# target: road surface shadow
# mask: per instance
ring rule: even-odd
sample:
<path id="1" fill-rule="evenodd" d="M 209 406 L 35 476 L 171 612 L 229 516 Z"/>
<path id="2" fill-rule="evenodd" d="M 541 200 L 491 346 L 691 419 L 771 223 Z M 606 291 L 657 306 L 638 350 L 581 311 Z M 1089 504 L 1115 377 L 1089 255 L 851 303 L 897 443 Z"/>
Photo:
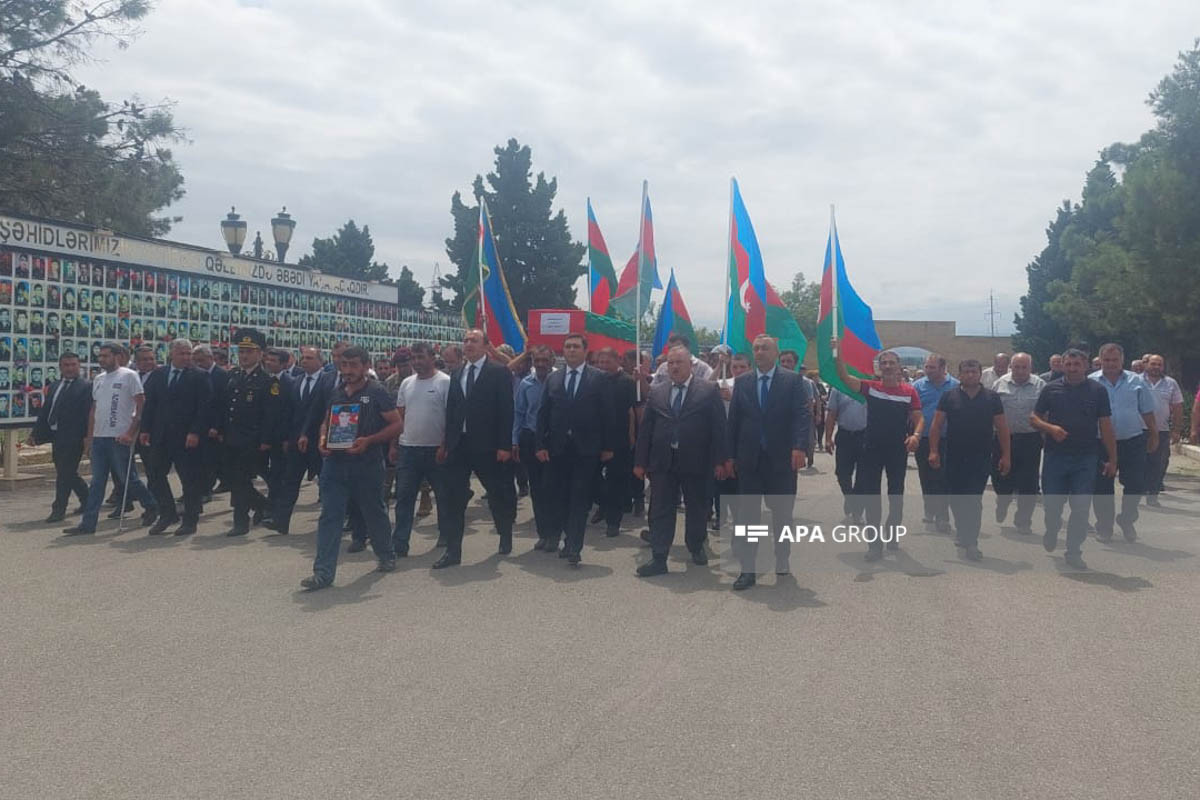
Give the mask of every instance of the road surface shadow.
<path id="1" fill-rule="evenodd" d="M 304 612 L 317 612 L 341 605 L 359 604 L 381 597 L 380 593 L 367 593 L 377 582 L 387 577 L 386 573 L 372 571 L 343 586 L 336 583 L 328 588 L 313 592 L 299 589 L 293 593 L 293 601 L 302 606 Z"/>
<path id="2" fill-rule="evenodd" d="M 827 607 L 826 603 L 817 598 L 816 591 L 799 586 L 796 576 L 789 574 L 775 576 L 775 584 L 764 584 L 760 579 L 756 585 L 745 590 L 731 593 L 738 599 L 763 605 L 769 610 L 779 612 L 788 612 L 803 608 L 820 608 Z"/>
<path id="3" fill-rule="evenodd" d="M 516 556 L 511 556 L 506 559 L 515 564 L 522 570 L 538 577 L 549 579 L 557 583 L 574 583 L 584 580 L 607 577 L 615 573 L 611 567 L 588 562 L 588 550 L 586 545 L 581 555 L 582 563 L 574 566 L 567 563 L 566 558 L 558 558 L 557 553 L 531 550 Z"/>
<path id="4" fill-rule="evenodd" d="M 1167 563 L 1195 557 L 1195 553 L 1187 551 L 1161 548 L 1146 544 L 1142 540 L 1129 543 L 1115 539 L 1108 543 L 1096 542 L 1103 548 L 1101 552 L 1144 558 L 1153 562 Z"/>
<path id="5" fill-rule="evenodd" d="M 1083 571 L 1073 570 L 1060 562 L 1059 566 L 1060 574 L 1065 578 L 1083 584 L 1107 587 L 1122 593 L 1131 593 L 1146 589 L 1153 588 L 1153 584 L 1147 579 L 1135 576 L 1119 576 L 1112 573 L 1093 571 Z"/>
<path id="6" fill-rule="evenodd" d="M 854 582 L 870 582 L 878 574 L 895 573 L 918 578 L 929 578 L 945 574 L 945 571 L 930 567 L 918 561 L 902 549 L 900 550 L 887 552 L 884 559 L 874 562 L 864 561 L 865 553 L 859 551 L 838 553 L 837 560 L 857 571 Z"/>

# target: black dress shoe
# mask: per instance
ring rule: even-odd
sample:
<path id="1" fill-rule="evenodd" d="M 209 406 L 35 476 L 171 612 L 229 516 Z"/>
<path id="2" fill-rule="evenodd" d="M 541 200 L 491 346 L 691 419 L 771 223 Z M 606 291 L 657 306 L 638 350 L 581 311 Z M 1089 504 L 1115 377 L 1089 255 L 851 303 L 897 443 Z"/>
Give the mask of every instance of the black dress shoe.
<path id="1" fill-rule="evenodd" d="M 756 584 L 756 576 L 752 573 L 741 573 L 734 583 L 732 588 L 737 591 L 744 590 L 753 586 Z"/>
<path id="2" fill-rule="evenodd" d="M 148 532 L 148 535 L 160 535 L 164 533 L 168 527 L 178 522 L 178 517 L 168 517 L 164 518 L 159 518 L 153 525 Z"/>
<path id="3" fill-rule="evenodd" d="M 447 552 L 440 557 L 432 566 L 433 569 L 441 569 L 461 564 L 461 557 L 457 555 L 453 555 Z"/>
<path id="4" fill-rule="evenodd" d="M 258 509 L 253 512 L 251 519 L 251 526 L 258 526 L 268 517 L 263 509 Z"/>
<path id="5" fill-rule="evenodd" d="M 568 564 L 572 566 L 578 566 L 581 561 L 581 557 L 579 553 L 570 553 L 566 558 Z"/>
<path id="6" fill-rule="evenodd" d="M 147 525 L 152 525 L 158 517 L 159 513 L 157 509 L 149 509 L 144 511 L 140 519 L 140 524 L 144 526 Z"/>
<path id="7" fill-rule="evenodd" d="M 545 538 L 540 538 L 534 543 L 533 550 L 537 551 L 544 550 L 548 542 Z"/>
<path id="8" fill-rule="evenodd" d="M 607 527 L 606 532 L 606 536 L 610 538 L 614 538 L 620 536 L 620 530 L 619 526 L 613 525 Z"/>
<path id="9" fill-rule="evenodd" d="M 193 534 L 196 532 L 196 528 L 195 524 L 185 523 L 173 532 L 175 536 L 185 536 Z"/>
<path id="10" fill-rule="evenodd" d="M 395 552 L 396 558 L 407 558 L 409 554 L 409 549 L 406 545 L 405 547 L 399 547 L 395 548 Z"/>
<path id="11" fill-rule="evenodd" d="M 62 529 L 62 533 L 69 536 L 94 534 L 94 530 L 85 528 L 78 525 Z"/>
<path id="12" fill-rule="evenodd" d="M 652 558 L 654 559 L 641 565 L 636 570 L 637 577 L 650 577 L 669 573 L 668 567 L 665 559 Z"/>
<path id="13" fill-rule="evenodd" d="M 244 536 L 248 535 L 249 531 L 249 527 L 235 527 L 226 534 L 227 537 L 237 537 Z"/>
<path id="14" fill-rule="evenodd" d="M 498 549 L 498 553 L 501 555 L 509 555 L 512 551 L 512 535 L 510 534 L 505 535 L 501 533 Z"/>
<path id="15" fill-rule="evenodd" d="M 228 493 L 231 491 L 230 487 L 223 483 L 219 483 L 212 491 L 212 494 L 217 494 Z"/>
<path id="16" fill-rule="evenodd" d="M 775 574 L 779 576 L 787 575 L 791 573 L 789 560 L 784 560 L 776 565 Z"/>
<path id="17" fill-rule="evenodd" d="M 602 521 L 603 521 L 605 517 L 605 513 L 603 509 L 597 509 L 593 514 L 589 520 L 589 524 L 597 524 Z"/>
<path id="18" fill-rule="evenodd" d="M 633 515 L 636 517 L 643 517 L 645 513 L 645 505 L 643 500 L 638 500 L 634 502 L 633 511 Z"/>
<path id="19" fill-rule="evenodd" d="M 558 549 L 557 545 L 554 545 L 552 549 L 553 550 L 557 551 L 558 558 L 568 558 L 569 554 L 564 545 L 563 549 Z"/>
<path id="20" fill-rule="evenodd" d="M 366 548 L 366 541 L 352 540 L 347 549 L 347 553 L 356 553 L 364 551 Z"/>
<path id="21" fill-rule="evenodd" d="M 379 560 L 376 571 L 383 573 L 388 573 L 396 571 L 396 559 L 391 559 Z"/>
<path id="22" fill-rule="evenodd" d="M 444 548 L 448 546 L 448 542 L 443 536 L 439 536 L 435 544 L 435 548 Z"/>
<path id="23" fill-rule="evenodd" d="M 1065 563 L 1072 568 L 1079 570 L 1087 570 L 1088 567 L 1079 554 L 1067 554 L 1064 558 Z"/>
<path id="24" fill-rule="evenodd" d="M 707 566 L 709 562 L 708 556 L 702 546 L 701 548 L 691 553 L 691 557 L 693 564 L 700 566 Z"/>
<path id="25" fill-rule="evenodd" d="M 65 519 L 65 513 L 58 511 L 54 511 L 43 522 L 47 524 L 54 523 L 61 521 Z"/>
<path id="26" fill-rule="evenodd" d="M 309 591 L 314 591 L 326 588 L 332 585 L 333 581 L 329 579 L 315 574 L 304 579 L 300 583 L 301 587 Z"/>
<path id="27" fill-rule="evenodd" d="M 112 520 L 120 519 L 123 515 L 121 509 L 117 508 L 108 514 L 108 519 L 114 519 Z M 133 503 L 129 503 L 124 510 L 125 515 L 133 511 L 135 507 Z"/>
<path id="28" fill-rule="evenodd" d="M 273 519 L 266 519 L 261 523 L 262 527 L 275 531 L 279 532 L 279 524 Z"/>
<path id="29" fill-rule="evenodd" d="M 639 538 L 643 541 L 647 543 L 651 543 L 651 535 L 649 529 L 643 529 L 639 534 Z"/>

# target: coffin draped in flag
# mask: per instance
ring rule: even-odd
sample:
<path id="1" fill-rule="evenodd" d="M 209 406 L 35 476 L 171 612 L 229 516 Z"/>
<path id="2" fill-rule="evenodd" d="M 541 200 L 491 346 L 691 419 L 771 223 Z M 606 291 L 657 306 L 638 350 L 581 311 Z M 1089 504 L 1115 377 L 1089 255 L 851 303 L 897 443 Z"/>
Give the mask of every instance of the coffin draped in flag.
<path id="1" fill-rule="evenodd" d="M 670 334 L 677 333 L 687 336 L 693 355 L 698 351 L 695 332 L 688 312 L 679 289 L 672 268 L 656 327 L 651 354 L 658 355 L 666 352 Z"/>
<path id="2" fill-rule="evenodd" d="M 795 350 L 803 361 L 807 346 L 807 340 L 793 316 L 765 277 L 763 260 L 756 235 L 741 196 L 737 182 L 733 179 L 731 196 L 729 284 L 730 288 L 725 323 L 725 342 L 736 353 L 750 354 L 754 338 L 763 333 L 778 339 L 780 350 Z"/>
<path id="3" fill-rule="evenodd" d="M 464 326 L 484 330 L 491 345 L 509 344 L 517 353 L 523 352 L 526 344 L 526 334 L 514 305 L 504 277 L 490 219 L 485 200 L 481 197 L 479 229 L 474 264 L 465 277 L 462 313 Z M 479 290 L 481 277 L 483 286 L 482 295 Z"/>
<path id="4" fill-rule="evenodd" d="M 653 229 L 652 215 L 648 194 L 644 194 L 639 235 L 639 246 L 625 266 L 620 276 L 615 294 L 610 302 L 610 307 L 618 316 L 631 321 L 637 316 L 639 308 L 643 314 L 647 310 L 652 290 L 663 288 L 658 275 Z"/>
<path id="5" fill-rule="evenodd" d="M 588 246 L 590 305 L 591 313 L 599 315 L 609 315 L 611 311 L 610 303 L 617 291 L 618 283 L 613 263 L 601 231 L 589 198 L 587 202 L 588 222 Z"/>
<path id="6" fill-rule="evenodd" d="M 853 398 L 862 401 L 861 396 L 848 388 L 838 377 L 830 340 L 836 336 L 841 357 L 849 374 L 862 378 L 870 378 L 874 373 L 874 360 L 882 347 L 876 331 L 871 308 L 861 299 L 848 280 L 835 224 L 831 223 L 831 228 L 826 250 L 821 286 L 817 333 L 817 346 L 820 378 L 825 382 Z"/>

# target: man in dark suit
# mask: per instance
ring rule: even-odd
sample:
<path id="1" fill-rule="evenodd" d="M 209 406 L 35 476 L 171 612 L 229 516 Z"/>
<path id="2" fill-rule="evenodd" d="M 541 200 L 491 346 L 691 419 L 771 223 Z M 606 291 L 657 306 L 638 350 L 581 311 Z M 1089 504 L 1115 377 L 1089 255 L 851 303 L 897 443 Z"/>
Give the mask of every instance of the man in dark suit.
<path id="1" fill-rule="evenodd" d="M 192 366 L 192 343 L 186 339 L 176 339 L 171 344 L 169 364 L 157 369 L 147 377 L 144 388 L 146 398 L 140 442 L 150 455 L 148 481 L 160 511 L 158 520 L 149 530 L 149 535 L 162 535 L 170 525 L 180 520 L 168 478 L 171 467 L 175 468 L 183 489 L 183 520 L 175 535 L 183 536 L 195 533 L 202 506 L 204 491 L 204 475 L 201 444 L 208 434 L 212 401 L 209 376 Z"/>
<path id="2" fill-rule="evenodd" d="M 685 541 L 695 564 L 703 566 L 709 562 L 704 546 L 712 477 L 722 481 L 726 475 L 727 448 L 725 411 L 716 383 L 693 377 L 691 354 L 686 346 L 671 347 L 666 361 L 668 378 L 650 389 L 638 434 L 633 473 L 640 480 L 649 474 L 651 491 L 649 516 L 652 559 L 637 569 L 638 576 L 647 577 L 667 573 L 667 556 L 674 540 L 678 505 L 681 494 L 685 504 Z"/>
<path id="3" fill-rule="evenodd" d="M 735 379 L 728 419 L 729 438 L 734 454 L 733 470 L 738 480 L 736 519 L 739 524 L 754 524 L 760 521 L 762 501 L 766 500 L 772 519 L 770 538 L 775 539 L 775 570 L 778 575 L 788 575 L 790 543 L 777 540 L 781 526 L 791 521 L 797 484 L 796 472 L 806 466 L 811 424 L 809 393 L 803 376 L 779 366 L 778 341 L 764 334 L 757 336 L 752 345 L 755 369 Z M 736 591 L 756 584 L 755 560 L 758 542 L 734 536 L 732 546 L 741 564 L 741 572 L 733 587 Z"/>
<path id="4" fill-rule="evenodd" d="M 313 347 L 302 347 L 299 365 L 303 373 L 294 382 L 289 392 L 290 415 L 286 424 L 283 445 L 286 465 L 284 476 L 279 488 L 277 501 L 273 510 L 273 522 L 265 525 L 284 535 L 289 533 L 290 521 L 303 479 L 308 472 L 320 472 L 322 458 L 316 446 L 325 406 L 314 413 L 318 397 L 327 396 L 322 389 L 322 381 L 329 378 L 322 370 L 320 351 Z M 326 380 L 331 385 L 333 380 Z"/>
<path id="5" fill-rule="evenodd" d="M 223 469 L 223 443 L 219 440 L 218 431 L 222 409 L 216 400 L 224 396 L 229 372 L 217 364 L 210 346 L 201 344 L 193 348 L 193 365 L 209 377 L 211 397 L 215 400 L 210 405 L 208 415 L 208 429 L 201 445 L 201 457 L 204 471 L 203 486 L 205 495 L 226 492 L 229 488 L 225 485 Z"/>
<path id="6" fill-rule="evenodd" d="M 637 386 L 634 380 L 621 369 L 620 357 L 614 347 L 605 347 L 598 352 L 597 366 L 605 375 L 605 384 L 610 396 L 610 407 L 613 427 L 613 458 L 604 465 L 604 471 L 599 512 L 606 523 L 606 536 L 613 537 L 619 535 L 624 512 L 631 502 L 631 472 L 633 464 L 634 431 L 636 430 L 634 409 L 637 403 Z"/>
<path id="7" fill-rule="evenodd" d="M 75 494 L 82 506 L 87 500 L 88 485 L 77 473 L 83 451 L 92 404 L 91 383 L 81 377 L 78 356 L 71 352 L 63 352 L 59 359 L 60 380 L 50 385 L 29 439 L 30 445 L 52 442 L 52 457 L 56 474 L 56 491 L 50 514 L 46 522 L 51 523 L 63 520 L 71 493 Z"/>
<path id="8" fill-rule="evenodd" d="M 504 365 L 488 357 L 485 334 L 479 329 L 466 331 L 463 347 L 464 363 L 453 372 L 447 401 L 445 442 L 442 454 L 446 464 L 447 507 L 450 512 L 444 532 L 447 542 L 445 552 L 432 568 L 440 569 L 461 563 L 461 548 L 465 527 L 465 511 L 469 496 L 470 475 L 474 473 L 483 485 L 496 529 L 500 535 L 499 554 L 510 554 L 512 546 L 512 529 L 516 512 L 516 495 L 511 459 L 511 434 L 513 418 L 513 393 L 511 372 Z"/>
<path id="9" fill-rule="evenodd" d="M 273 520 L 274 509 L 280 504 L 280 497 L 287 470 L 287 461 L 285 447 L 286 437 L 283 435 L 290 426 L 294 409 L 293 390 L 293 379 L 287 364 L 291 357 L 287 351 L 276 347 L 268 347 L 264 353 L 262 363 L 267 374 L 277 380 L 279 385 L 279 393 L 270 397 L 273 407 L 272 413 L 277 413 L 280 421 L 280 436 L 274 441 L 265 461 L 263 476 L 268 486 L 268 504 L 264 520 Z"/>
<path id="10" fill-rule="evenodd" d="M 593 484 L 599 465 L 612 460 L 615 435 L 613 422 L 612 399 L 607 377 L 597 369 L 586 364 L 587 342 L 582 334 L 568 334 L 563 343 L 564 368 L 551 374 L 547 381 L 538 414 L 536 459 L 545 464 L 553 517 L 543 549 L 557 552 L 560 535 L 565 539 L 561 554 L 572 566 L 580 563 L 588 512 L 592 504 Z"/>

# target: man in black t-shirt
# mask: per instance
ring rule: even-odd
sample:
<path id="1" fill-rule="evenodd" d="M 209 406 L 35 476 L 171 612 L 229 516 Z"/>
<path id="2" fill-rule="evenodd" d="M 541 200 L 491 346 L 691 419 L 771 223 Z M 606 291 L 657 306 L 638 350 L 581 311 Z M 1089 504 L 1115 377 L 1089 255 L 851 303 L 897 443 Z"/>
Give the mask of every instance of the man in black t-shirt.
<path id="1" fill-rule="evenodd" d="M 1117 452 L 1108 393 L 1099 383 L 1087 377 L 1088 357 L 1082 350 L 1070 349 L 1063 356 L 1064 378 L 1049 383 L 1042 389 L 1030 421 L 1032 426 L 1046 435 L 1042 472 L 1042 483 L 1046 528 L 1042 544 L 1049 553 L 1054 551 L 1062 524 L 1063 507 L 1069 500 L 1071 511 L 1067 527 L 1065 563 L 1077 569 L 1087 569 L 1081 557 L 1081 545 L 1086 538 L 1089 513 L 1096 480 L 1097 429 L 1107 457 L 1100 470 L 1109 478 L 1116 474 Z"/>
<path id="2" fill-rule="evenodd" d="M 983 557 L 977 545 L 981 526 L 982 496 L 991 472 L 993 436 L 999 444 L 1000 454 L 997 470 L 1002 475 L 1007 475 L 1010 467 L 1010 437 L 1003 407 L 998 395 L 981 385 L 982 366 L 978 360 L 966 359 L 959 364 L 959 385 L 941 396 L 932 422 L 929 439 L 929 464 L 936 470 L 941 459 L 940 441 L 944 425 L 947 438 L 945 475 L 950 496 L 949 503 L 956 529 L 956 545 L 965 549 L 967 560 L 978 561 Z"/>
<path id="3" fill-rule="evenodd" d="M 395 570 L 395 556 L 392 546 L 391 527 L 384 499 L 384 455 L 389 444 L 399 436 L 404 426 L 392 396 L 380 382 L 366 377 L 371 357 L 362 347 L 348 347 L 341 355 L 340 365 L 341 383 L 331 394 L 320 431 L 319 448 L 325 458 L 320 476 L 321 506 L 312 576 L 301 581 L 302 587 L 311 590 L 323 589 L 333 583 L 348 504 L 353 502 L 359 512 L 353 516 L 354 524 L 366 528 L 356 533 L 370 540 L 382 573 Z"/>

